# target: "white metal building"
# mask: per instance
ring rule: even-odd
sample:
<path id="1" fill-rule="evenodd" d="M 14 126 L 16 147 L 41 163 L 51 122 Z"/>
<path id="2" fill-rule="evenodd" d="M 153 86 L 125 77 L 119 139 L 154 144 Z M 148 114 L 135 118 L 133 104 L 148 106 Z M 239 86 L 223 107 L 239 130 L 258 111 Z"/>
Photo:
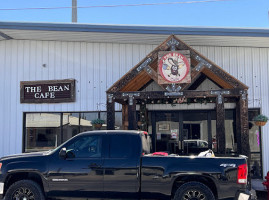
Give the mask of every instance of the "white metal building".
<path id="1" fill-rule="evenodd" d="M 24 152 L 32 148 L 31 143 L 37 127 L 29 124 L 37 124 L 42 120 L 46 121 L 46 125 L 40 125 L 39 133 L 41 142 L 36 146 L 38 150 L 42 149 L 44 141 L 49 148 L 61 142 L 53 139 L 53 144 L 48 144 L 48 140 L 42 140 L 43 135 L 50 135 L 54 138 L 55 133 L 65 132 L 65 126 L 80 126 L 70 132 L 68 138 L 82 130 L 90 130 L 87 120 L 105 115 L 106 107 L 106 90 L 170 35 L 173 34 L 211 60 L 230 74 L 249 87 L 248 94 L 249 109 L 269 116 L 269 79 L 269 29 L 214 28 L 202 27 L 154 26 L 128 26 L 106 25 L 74 24 L 34 23 L 0 22 L 0 104 L 1 108 L 0 121 L 0 156 Z M 20 103 L 20 81 L 60 80 L 64 79 L 75 79 L 75 101 L 68 103 Z M 250 143 L 260 156 L 261 146 L 263 175 L 269 170 L 269 127 L 267 126 L 255 129 L 253 135 L 257 137 L 250 137 Z M 200 105 L 184 105 L 184 109 L 198 110 L 204 108 Z M 53 119 L 53 124 L 47 123 L 48 118 Z M 120 115 L 121 108 L 118 104 L 116 108 Z M 214 86 L 208 81 L 207 87 Z M 212 104 L 208 104 L 206 109 L 210 109 Z M 57 114 L 55 119 L 49 115 Z M 166 108 L 159 105 L 159 109 Z M 65 116 L 72 116 L 68 120 Z M 151 106 L 149 110 L 156 109 Z M 85 127 L 81 126 L 85 122 Z M 50 126 L 50 130 L 45 128 Z"/>

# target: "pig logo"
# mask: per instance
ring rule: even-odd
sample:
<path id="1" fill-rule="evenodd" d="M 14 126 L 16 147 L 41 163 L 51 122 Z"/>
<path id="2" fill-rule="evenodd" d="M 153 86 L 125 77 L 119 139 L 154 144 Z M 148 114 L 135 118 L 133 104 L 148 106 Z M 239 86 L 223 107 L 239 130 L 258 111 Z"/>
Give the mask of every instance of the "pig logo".
<path id="1" fill-rule="evenodd" d="M 159 72 L 163 79 L 169 82 L 174 83 L 178 83 L 182 81 L 187 75 L 188 74 L 190 69 L 190 65 L 186 57 L 183 55 L 177 52 L 171 52 L 166 54 L 160 59 L 158 68 Z"/>

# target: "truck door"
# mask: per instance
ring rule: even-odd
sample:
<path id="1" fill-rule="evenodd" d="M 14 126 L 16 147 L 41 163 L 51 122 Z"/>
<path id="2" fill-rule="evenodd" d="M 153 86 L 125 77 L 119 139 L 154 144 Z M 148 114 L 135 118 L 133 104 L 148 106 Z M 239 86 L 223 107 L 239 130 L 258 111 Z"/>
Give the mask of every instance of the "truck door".
<path id="1" fill-rule="evenodd" d="M 109 151 L 104 161 L 104 187 L 105 197 L 110 199 L 117 198 L 126 199 L 130 198 L 135 199 L 138 197 L 139 191 L 139 180 L 140 175 L 139 172 L 140 162 L 140 158 L 141 140 L 139 141 L 140 137 L 137 135 L 117 134 L 109 133 L 108 136 L 109 147 Z"/>
<path id="2" fill-rule="evenodd" d="M 67 159 L 60 158 L 58 152 L 55 156 L 55 160 L 51 161 L 49 169 L 48 178 L 49 182 L 50 194 L 52 196 L 61 196 L 78 197 L 103 198 L 103 158 L 102 154 L 103 146 L 103 135 L 97 135 L 90 134 L 86 135 L 80 136 L 73 140 L 65 146 L 67 154 Z"/>

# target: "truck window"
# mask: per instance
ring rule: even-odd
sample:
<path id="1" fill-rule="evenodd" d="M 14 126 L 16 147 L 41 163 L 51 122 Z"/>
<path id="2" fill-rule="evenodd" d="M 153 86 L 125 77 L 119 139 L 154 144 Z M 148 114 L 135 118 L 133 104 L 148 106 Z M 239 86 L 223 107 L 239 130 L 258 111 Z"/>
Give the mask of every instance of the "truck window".
<path id="1" fill-rule="evenodd" d="M 67 151 L 68 154 L 75 158 L 96 158 L 101 157 L 102 142 L 102 138 L 101 136 L 93 135 L 88 135 L 90 136 L 85 136 L 81 137 L 76 140 L 71 144 L 66 147 Z"/>
<path id="2" fill-rule="evenodd" d="M 150 152 L 150 138 L 148 134 L 141 134 L 142 144 L 142 149 L 144 154 L 149 154 Z"/>
<path id="3" fill-rule="evenodd" d="M 133 146 L 134 142 L 132 143 L 131 139 L 134 138 L 127 135 L 110 135 L 110 150 L 109 157 L 112 158 L 128 158 L 132 156 L 132 150 L 134 150 Z"/>

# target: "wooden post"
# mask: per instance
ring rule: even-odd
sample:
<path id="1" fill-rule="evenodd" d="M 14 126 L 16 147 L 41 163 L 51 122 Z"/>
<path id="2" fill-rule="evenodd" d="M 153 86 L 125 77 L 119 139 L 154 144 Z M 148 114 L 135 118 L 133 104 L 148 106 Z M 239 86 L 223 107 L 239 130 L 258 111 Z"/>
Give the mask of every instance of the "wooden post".
<path id="1" fill-rule="evenodd" d="M 239 104 L 240 108 L 240 116 L 241 140 L 241 153 L 244 155 L 248 156 L 250 160 L 250 153 L 249 138 L 249 134 L 248 109 L 248 101 L 247 94 L 245 93 L 240 96 Z"/>
<path id="2" fill-rule="evenodd" d="M 155 152 L 156 152 L 156 140 L 157 136 L 156 125 L 156 112 L 152 112 L 151 114 L 152 130 L 152 151 Z"/>
<path id="3" fill-rule="evenodd" d="M 134 98 L 132 97 L 129 98 L 128 111 L 128 129 L 131 130 L 137 130 L 137 126 L 136 111 L 136 101 L 137 100 L 133 99 L 131 104 L 130 102 L 130 98 Z"/>
<path id="4" fill-rule="evenodd" d="M 183 137 L 183 113 L 181 112 L 179 112 L 178 119 L 179 123 L 179 127 L 178 127 L 179 129 L 179 133 L 178 131 L 179 137 L 179 142 L 178 140 L 180 147 L 180 153 L 184 153 L 184 148 L 183 144 L 184 146 L 183 142 L 184 138 Z"/>
<path id="5" fill-rule="evenodd" d="M 220 93 L 216 99 L 216 135 L 217 145 L 218 153 L 221 154 L 226 154 L 225 147 L 226 149 L 225 132 L 225 114 L 224 103 L 224 99 L 222 95 Z"/>
<path id="6" fill-rule="evenodd" d="M 212 128 L 211 117 L 211 113 L 209 110 L 207 114 L 207 118 L 208 132 L 208 148 L 211 149 L 212 149 Z"/>
<path id="7" fill-rule="evenodd" d="M 122 104 L 122 120 L 123 130 L 128 130 L 128 124 L 129 126 L 128 117 L 128 105 L 126 104 Z"/>
<path id="8" fill-rule="evenodd" d="M 115 128 L 115 102 L 113 98 L 109 98 L 108 96 L 107 101 L 107 130 L 114 130 Z"/>
<path id="9" fill-rule="evenodd" d="M 241 137 L 242 134 L 241 129 L 241 120 L 240 105 L 240 98 L 239 98 L 236 103 L 236 131 L 237 147 L 237 152 L 238 154 L 242 154 L 242 150 Z"/>

